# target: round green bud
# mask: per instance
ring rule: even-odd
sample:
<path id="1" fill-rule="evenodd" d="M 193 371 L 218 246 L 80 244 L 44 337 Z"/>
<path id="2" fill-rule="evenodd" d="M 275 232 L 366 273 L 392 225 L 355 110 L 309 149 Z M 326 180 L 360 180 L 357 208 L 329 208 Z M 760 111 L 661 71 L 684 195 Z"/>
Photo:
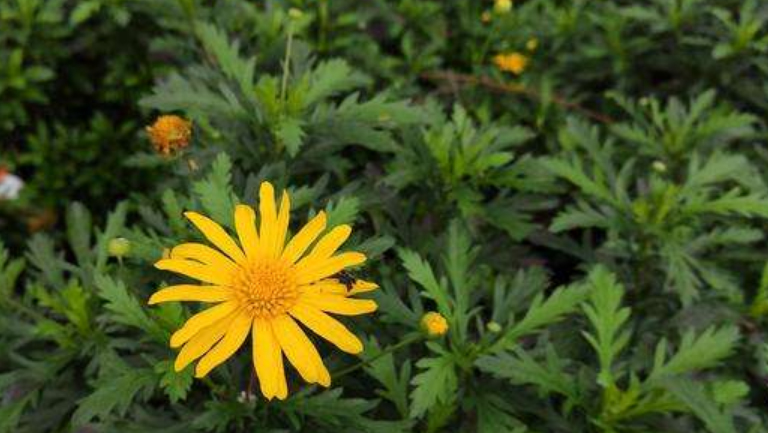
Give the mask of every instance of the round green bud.
<path id="1" fill-rule="evenodd" d="M 494 321 L 490 321 L 492 322 L 487 323 L 486 327 L 489 332 L 493 333 L 497 333 L 501 332 L 502 328 L 501 325 Z"/>
<path id="2" fill-rule="evenodd" d="M 117 257 L 123 257 L 130 253 L 131 247 L 131 242 L 127 239 L 122 237 L 118 237 L 110 240 L 108 246 L 108 252 L 110 256 Z"/>

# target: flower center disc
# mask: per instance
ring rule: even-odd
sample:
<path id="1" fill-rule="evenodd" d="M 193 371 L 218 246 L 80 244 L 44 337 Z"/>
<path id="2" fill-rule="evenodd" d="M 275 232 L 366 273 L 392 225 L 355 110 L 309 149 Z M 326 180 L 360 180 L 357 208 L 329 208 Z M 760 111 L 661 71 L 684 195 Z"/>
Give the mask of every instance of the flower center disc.
<path id="1" fill-rule="evenodd" d="M 288 266 L 278 262 L 257 262 L 245 266 L 235 277 L 233 283 L 235 294 L 241 305 L 249 311 L 254 317 L 269 318 L 281 315 L 291 308 L 296 302 L 298 298 L 298 293 L 293 276 Z"/>

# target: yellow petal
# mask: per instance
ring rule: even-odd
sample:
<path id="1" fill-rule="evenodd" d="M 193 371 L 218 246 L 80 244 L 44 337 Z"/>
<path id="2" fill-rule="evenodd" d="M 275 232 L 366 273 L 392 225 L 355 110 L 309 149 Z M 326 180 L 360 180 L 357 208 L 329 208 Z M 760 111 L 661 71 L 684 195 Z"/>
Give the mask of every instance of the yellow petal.
<path id="1" fill-rule="evenodd" d="M 355 354 L 359 353 L 363 350 L 363 346 L 360 340 L 343 325 L 339 322 L 311 305 L 299 301 L 290 311 L 290 314 L 297 319 L 314 332 L 335 345 L 340 349 L 348 353 Z"/>
<path id="2" fill-rule="evenodd" d="M 233 273 L 237 271 L 237 265 L 227 257 L 209 246 L 197 243 L 185 243 L 177 246 L 172 249 L 170 255 L 170 259 L 190 259 Z"/>
<path id="3" fill-rule="evenodd" d="M 335 274 L 348 267 L 363 263 L 366 259 L 364 254 L 356 252 L 346 252 L 327 259 L 305 263 L 303 267 L 296 266 L 296 272 L 298 275 L 297 284 L 302 285 L 317 281 Z"/>
<path id="4" fill-rule="evenodd" d="M 351 290 L 349 291 L 348 295 L 353 295 L 367 292 L 372 291 L 380 287 L 375 283 L 358 279 L 355 282 Z"/>
<path id="5" fill-rule="evenodd" d="M 347 298 L 348 297 L 331 294 L 313 293 L 306 293 L 301 296 L 301 302 L 308 304 L 323 311 L 335 314 L 346 315 L 357 315 L 371 313 L 377 309 L 377 304 L 371 300 Z"/>
<path id="6" fill-rule="evenodd" d="M 170 346 L 174 348 L 180 346 L 192 338 L 196 334 L 206 327 L 229 316 L 237 307 L 236 301 L 229 301 L 209 308 L 191 317 L 182 327 L 171 336 L 170 342 Z"/>
<path id="7" fill-rule="evenodd" d="M 326 259 L 336 252 L 336 251 L 349 237 L 351 233 L 351 227 L 348 225 L 342 225 L 335 227 L 327 234 L 323 236 L 313 249 L 309 256 L 318 259 Z"/>
<path id="8" fill-rule="evenodd" d="M 176 285 L 161 289 L 153 294 L 148 301 L 149 305 L 166 302 L 177 301 L 219 302 L 229 299 L 231 293 L 231 289 L 225 287 L 217 286 L 183 285 Z"/>
<path id="9" fill-rule="evenodd" d="M 308 248 L 317 237 L 325 228 L 327 217 L 325 213 L 321 211 L 311 220 L 293 237 L 285 248 L 282 254 L 282 259 L 291 264 L 295 263 Z"/>
<path id="10" fill-rule="evenodd" d="M 276 237 L 277 212 L 274 197 L 274 189 L 270 182 L 262 182 L 259 194 L 260 198 L 259 202 L 260 230 L 260 252 L 272 258 Z"/>
<path id="11" fill-rule="evenodd" d="M 254 259 L 257 255 L 259 244 L 259 237 L 256 228 L 256 217 L 254 209 L 250 206 L 246 205 L 237 205 L 235 211 L 235 226 L 240 242 L 242 248 L 248 258 Z"/>
<path id="12" fill-rule="evenodd" d="M 271 400 L 274 396 L 282 400 L 287 396 L 287 386 L 284 369 L 281 350 L 278 342 L 274 335 L 271 323 L 266 320 L 256 319 L 253 324 L 253 359 L 255 370 L 259 380 L 262 393 L 266 398 Z"/>
<path id="13" fill-rule="evenodd" d="M 339 283 L 333 279 L 326 279 L 315 283 L 301 286 L 297 289 L 302 293 L 324 293 L 340 295 L 346 295 L 347 290 L 345 286 Z"/>
<path id="14" fill-rule="evenodd" d="M 240 313 L 232 322 L 228 328 L 225 335 L 197 364 L 195 376 L 199 378 L 206 376 L 212 369 L 219 365 L 235 353 L 240 347 L 246 339 L 251 329 L 252 317 L 246 313 Z"/>
<path id="15" fill-rule="evenodd" d="M 192 337 L 184 346 L 175 360 L 174 367 L 177 372 L 182 370 L 193 361 L 201 356 L 213 346 L 218 341 L 223 337 L 232 321 L 232 318 L 225 318 L 206 327 Z"/>
<path id="16" fill-rule="evenodd" d="M 285 239 L 288 229 L 290 214 L 290 200 L 287 192 L 283 191 L 279 213 L 276 222 L 274 244 L 272 248 L 272 252 L 270 256 L 275 258 L 280 257 L 281 254 L 285 245 Z"/>
<path id="17" fill-rule="evenodd" d="M 245 260 L 245 256 L 242 250 L 238 247 L 236 243 L 220 225 L 207 217 L 195 212 L 185 212 L 184 214 L 200 231 L 211 243 L 231 258 L 237 263 L 243 263 Z"/>
<path id="18" fill-rule="evenodd" d="M 283 351 L 290 362 L 294 366 L 305 381 L 312 383 L 318 383 L 326 387 L 330 385 L 330 375 L 324 365 L 316 349 L 303 331 L 289 315 L 283 315 L 273 319 L 272 323 L 275 335 Z"/>
<path id="19" fill-rule="evenodd" d="M 155 267 L 162 270 L 166 270 L 185 275 L 198 280 L 224 286 L 229 285 L 231 280 L 231 275 L 227 270 L 214 267 L 209 265 L 205 265 L 191 260 L 171 259 L 163 259 L 155 263 Z"/>

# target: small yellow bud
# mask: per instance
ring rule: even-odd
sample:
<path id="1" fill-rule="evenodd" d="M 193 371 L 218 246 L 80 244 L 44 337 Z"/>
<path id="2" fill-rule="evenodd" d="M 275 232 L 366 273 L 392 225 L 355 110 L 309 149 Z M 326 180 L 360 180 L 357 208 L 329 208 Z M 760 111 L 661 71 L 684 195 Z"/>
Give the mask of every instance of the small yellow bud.
<path id="1" fill-rule="evenodd" d="M 505 14 L 510 12 L 512 7 L 512 0 L 495 0 L 494 7 L 494 11 L 498 14 Z"/>
<path id="2" fill-rule="evenodd" d="M 288 15 L 290 19 L 296 20 L 300 19 L 303 15 L 303 13 L 300 9 L 294 8 L 290 8 L 288 11 Z"/>
<path id="3" fill-rule="evenodd" d="M 537 38 L 533 37 L 526 42 L 526 49 L 530 52 L 534 52 L 537 48 L 539 43 Z"/>
<path id="4" fill-rule="evenodd" d="M 438 337 L 444 335 L 448 330 L 448 324 L 446 319 L 440 314 L 436 312 L 428 312 L 422 317 L 421 322 L 421 326 L 424 331 L 431 337 Z"/>
<path id="5" fill-rule="evenodd" d="M 110 256 L 117 257 L 123 257 L 130 253 L 131 248 L 131 244 L 129 240 L 123 237 L 119 237 L 110 240 L 108 244 L 108 252 Z"/>
<path id="6" fill-rule="evenodd" d="M 661 174 L 665 173 L 667 171 L 667 167 L 665 163 L 661 161 L 657 160 L 652 163 L 652 167 L 654 171 Z"/>
<path id="7" fill-rule="evenodd" d="M 158 117 L 154 124 L 145 128 L 149 137 L 157 152 L 165 156 L 169 155 L 173 152 L 180 150 L 188 146 L 191 138 L 192 130 L 192 123 L 176 115 L 163 115 Z"/>
<path id="8" fill-rule="evenodd" d="M 486 327 L 490 333 L 499 333 L 502 329 L 501 325 L 494 321 L 490 321 L 492 322 L 487 323 Z"/>
<path id="9" fill-rule="evenodd" d="M 492 14 L 488 11 L 484 11 L 481 15 L 481 22 L 484 23 L 488 23 L 490 22 L 492 18 Z"/>

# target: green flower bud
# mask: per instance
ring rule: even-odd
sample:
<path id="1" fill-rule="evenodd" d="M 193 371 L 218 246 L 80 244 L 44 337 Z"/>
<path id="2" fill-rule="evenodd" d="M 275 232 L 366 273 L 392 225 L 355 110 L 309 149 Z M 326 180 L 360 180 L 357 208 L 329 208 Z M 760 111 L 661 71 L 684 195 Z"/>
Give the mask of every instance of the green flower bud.
<path id="1" fill-rule="evenodd" d="M 110 240 L 108 246 L 108 252 L 110 256 L 117 257 L 123 257 L 130 253 L 131 247 L 131 242 L 127 239 L 122 237 L 118 237 Z"/>

